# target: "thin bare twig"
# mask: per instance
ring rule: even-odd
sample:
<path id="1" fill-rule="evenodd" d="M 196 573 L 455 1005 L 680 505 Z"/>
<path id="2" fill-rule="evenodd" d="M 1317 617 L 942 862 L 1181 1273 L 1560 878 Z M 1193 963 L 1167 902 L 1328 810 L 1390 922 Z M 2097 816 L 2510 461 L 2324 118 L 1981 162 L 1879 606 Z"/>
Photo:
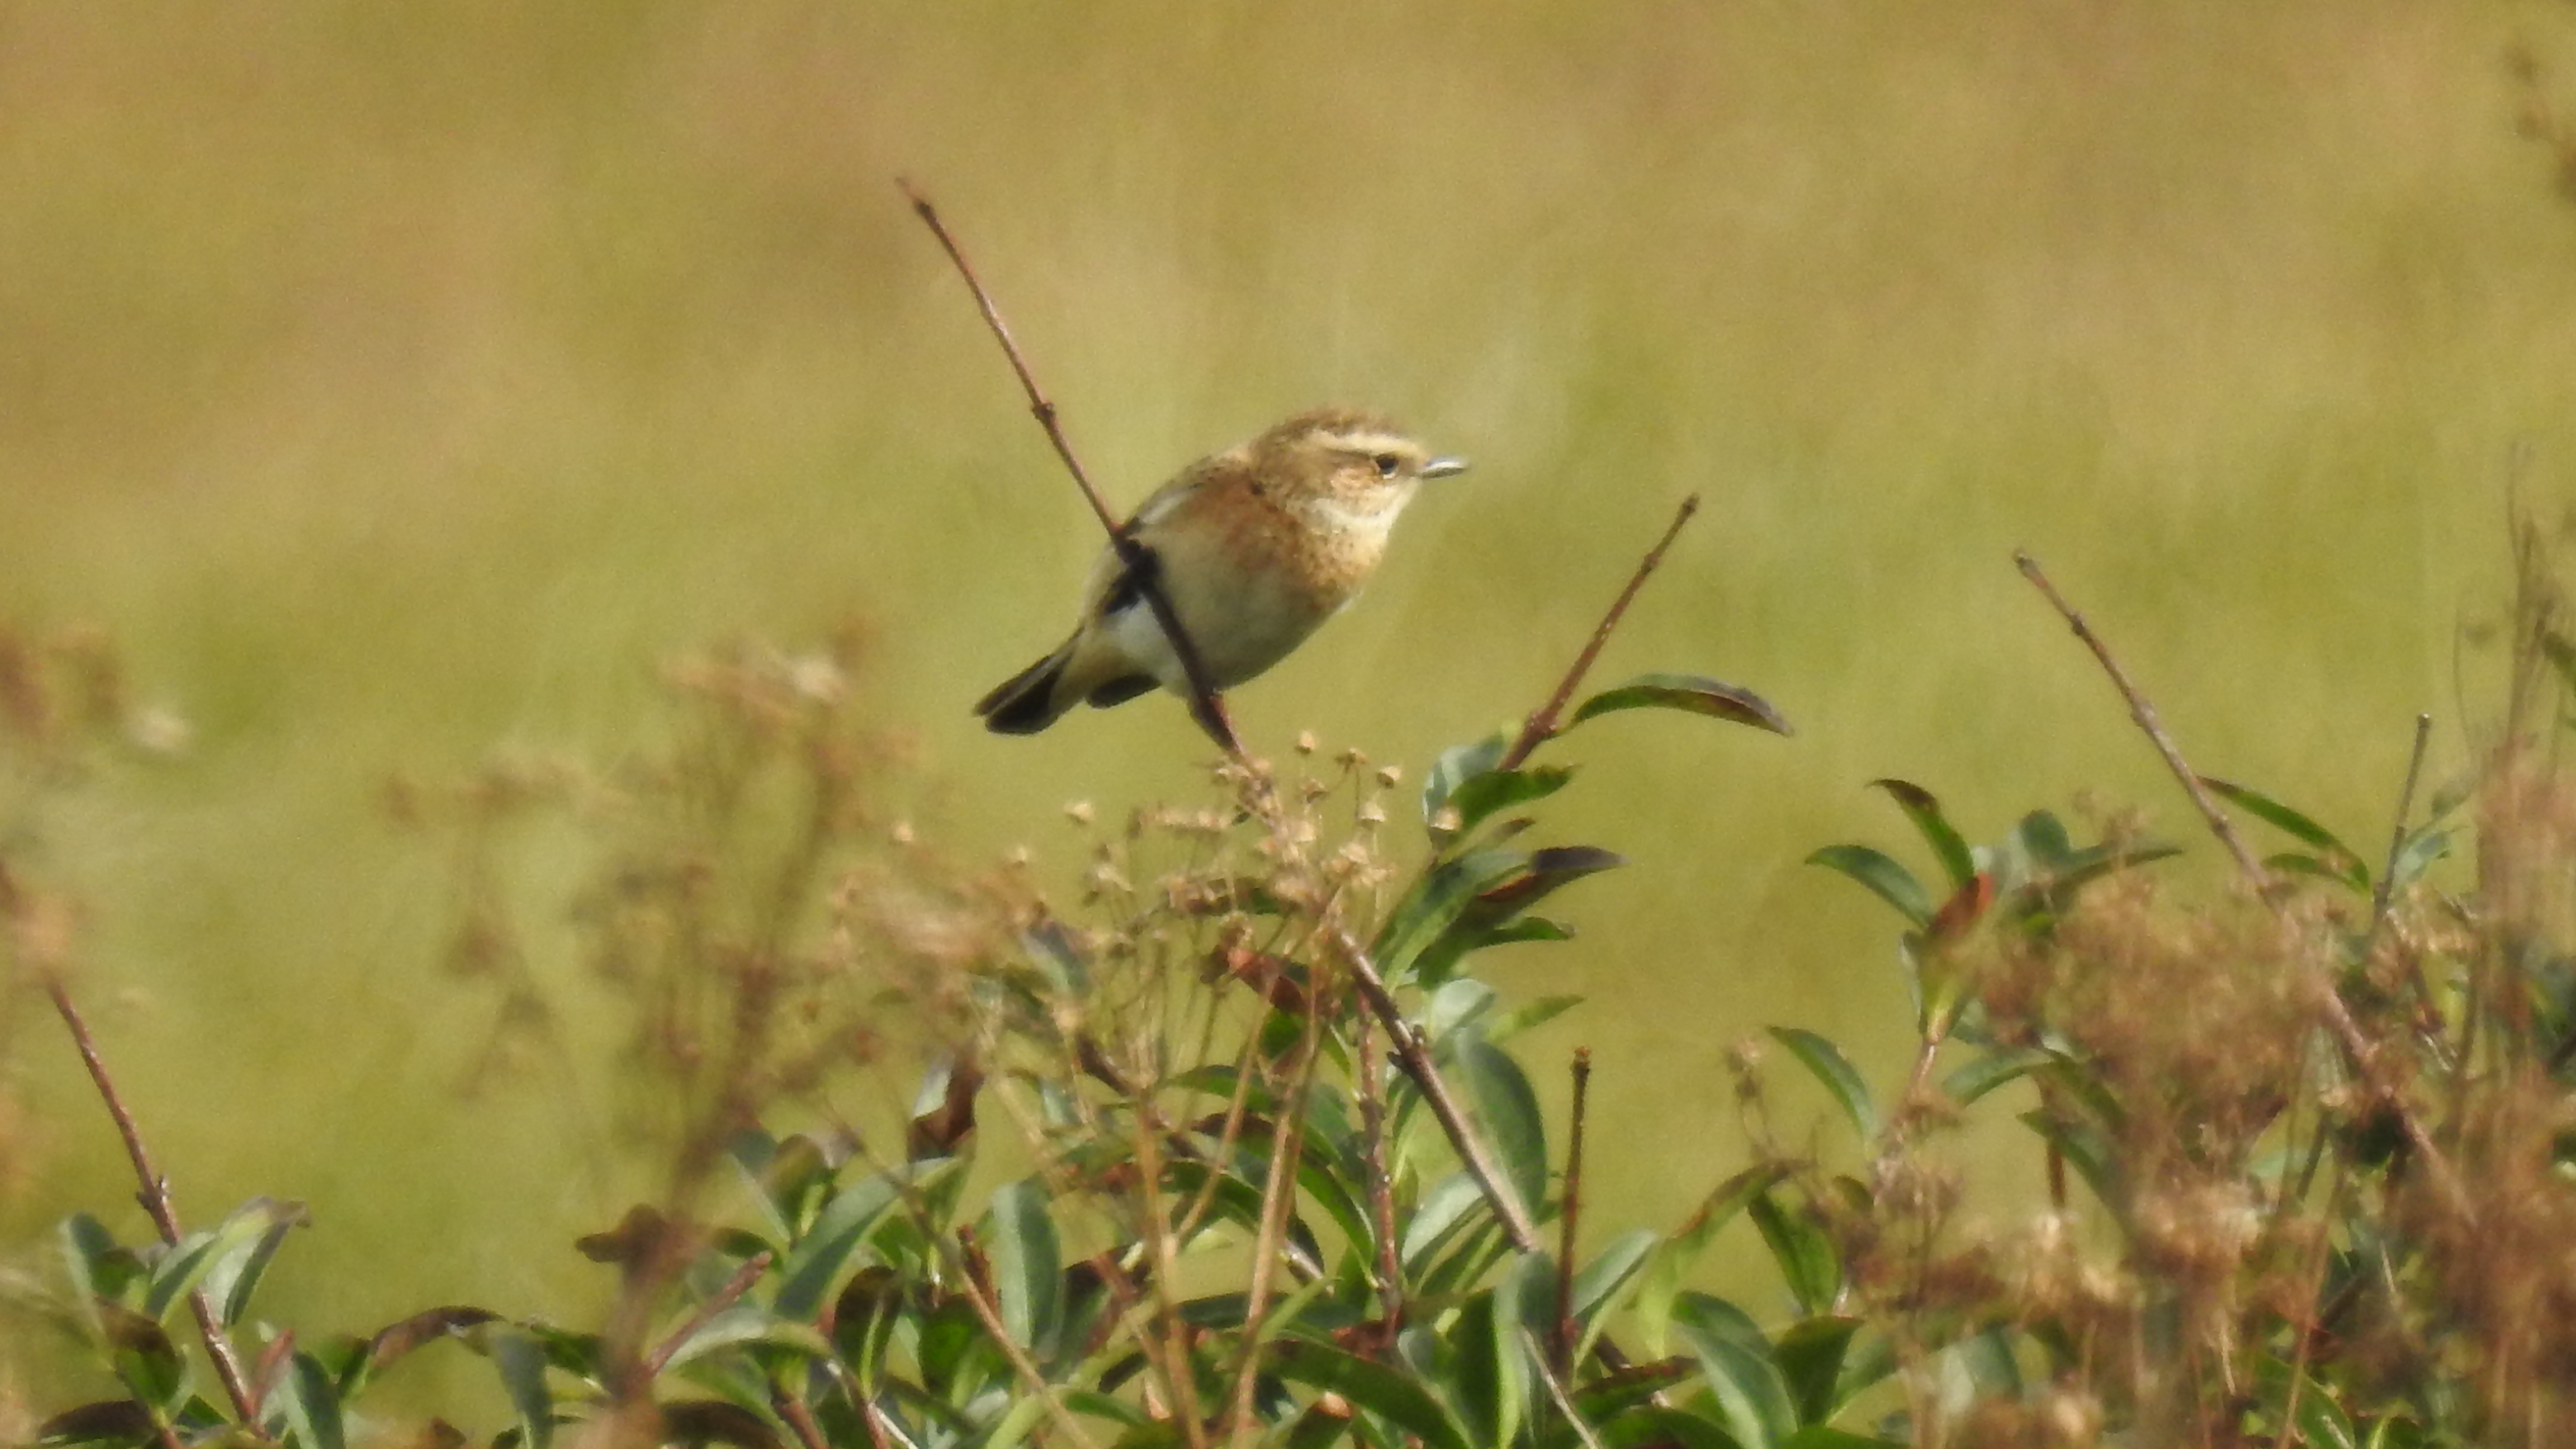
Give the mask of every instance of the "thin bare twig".
<path id="1" fill-rule="evenodd" d="M 2059 613 L 2100 664 L 2131 710 L 2132 718 L 2149 739 L 2215 835 L 2228 850 L 2250 885 L 2268 898 L 2271 879 L 2264 867 L 2257 861 L 2197 774 L 2190 768 L 2162 724 L 2153 705 L 2134 684 L 2083 615 L 2069 604 L 2047 577 L 2037 560 L 2025 551 L 2015 551 L 2015 565 Z"/>
<path id="2" fill-rule="evenodd" d="M 685 1322 L 644 1358 L 641 1365 L 644 1378 L 647 1382 L 659 1375 L 678 1351 L 718 1315 L 735 1303 L 755 1285 L 772 1261 L 772 1254 L 764 1249 L 744 1262 Z"/>
<path id="3" fill-rule="evenodd" d="M 2374 934 L 2384 922 L 2390 905 L 2394 876 L 2407 836 L 2407 826 L 2427 747 L 2432 718 L 2429 713 L 2418 713 L 2409 761 L 2398 801 L 2385 863 L 2373 896 L 2372 922 Z"/>
<path id="4" fill-rule="evenodd" d="M 47 974 L 42 985 L 70 1033 L 96 1089 L 118 1129 L 140 1187 L 137 1196 L 165 1245 L 176 1246 L 183 1236 L 167 1180 L 154 1168 L 136 1121 L 124 1102 L 85 1022 L 59 975 Z M 189 1294 L 190 1306 L 209 1356 L 243 1429 L 260 1443 L 271 1442 L 260 1424 L 258 1407 L 233 1346 L 223 1331 L 209 1293 L 201 1288 Z"/>
<path id="5" fill-rule="evenodd" d="M 1666 531 L 1642 560 L 1546 703 L 1530 717 L 1496 768 L 1515 769 L 1539 746 L 1555 733 L 1557 720 L 1649 576 L 1658 568 L 1667 550 L 1700 506 L 1696 493 L 1683 499 Z"/>
<path id="6" fill-rule="evenodd" d="M 2248 882 L 2286 930 L 2296 926 L 2284 904 L 2270 888 L 2271 881 L 2161 725 L 2152 703 L 2138 690 L 2081 613 L 2065 600 L 2030 554 L 2016 550 L 2016 567 L 2037 587 L 2097 659 L 2130 708 L 2132 716 L 2203 815 L 2214 835 L 2227 847 Z M 2313 993 L 2319 1014 L 2360 1077 L 2398 1118 L 2423 1167 L 2448 1206 L 2464 1222 L 2474 1222 L 2477 1215 L 2464 1187 L 2418 1114 L 2401 1101 L 2394 1089 L 2374 1077 L 2375 1051 L 2331 981 L 2319 981 Z"/>
<path id="7" fill-rule="evenodd" d="M 1293 1089 L 1283 1095 L 1272 1123 L 1271 1155 L 1264 1185 L 1244 1314 L 1243 1355 L 1231 1404 L 1233 1444 L 1249 1449 L 1260 1440 L 1262 1425 L 1255 1409 L 1265 1320 L 1270 1314 L 1273 1277 L 1296 1193 L 1311 1088 L 1323 1056 L 1319 1042 L 1322 1013 L 1309 1009 Z"/>
<path id="8" fill-rule="evenodd" d="M 895 180 L 917 215 L 932 232 L 973 294 L 985 322 L 1001 347 L 1028 400 L 1030 410 L 1106 532 L 1127 573 L 1134 578 L 1179 661 L 1189 687 L 1191 716 L 1216 743 L 1239 762 L 1247 758 L 1201 655 L 1183 627 L 1160 577 L 1158 561 L 1115 517 L 1063 433 L 1056 405 L 1042 392 L 995 303 L 930 200 L 905 177 Z"/>
<path id="9" fill-rule="evenodd" d="M 1332 940 L 1346 960 L 1368 1006 L 1388 1030 L 1398 1062 L 1418 1086 L 1457 1154 L 1476 1181 L 1516 1250 L 1535 1252 L 1542 1247 L 1528 1210 L 1494 1165 L 1490 1154 L 1459 1109 L 1419 1032 L 1409 1023 L 1364 948 L 1344 930 L 1333 930 Z"/>
<path id="10" fill-rule="evenodd" d="M 1572 1094 L 1571 1123 L 1563 1192 L 1557 1272 L 1557 1307 L 1549 1358 L 1550 1371 L 1560 1376 L 1570 1373 L 1576 1338 L 1573 1297 L 1574 1268 L 1580 1214 L 1587 1100 L 1591 1063 L 1588 1048 L 1578 1047 L 1573 1056 L 1571 1071 Z"/>
<path id="11" fill-rule="evenodd" d="M 1357 1017 L 1355 1052 L 1358 1066 L 1364 1161 L 1376 1239 L 1382 1338 L 1390 1344 L 1403 1329 L 1405 1302 L 1391 1171 L 1388 1159 L 1386 1134 L 1385 1069 L 1375 1043 L 1376 1015 L 1366 1011 Z"/>

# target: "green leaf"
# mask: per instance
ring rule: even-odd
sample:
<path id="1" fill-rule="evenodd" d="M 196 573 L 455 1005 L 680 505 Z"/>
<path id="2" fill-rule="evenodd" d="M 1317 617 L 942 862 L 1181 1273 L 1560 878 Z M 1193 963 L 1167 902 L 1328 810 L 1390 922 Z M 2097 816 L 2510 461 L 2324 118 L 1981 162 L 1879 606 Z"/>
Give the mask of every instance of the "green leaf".
<path id="1" fill-rule="evenodd" d="M 1839 1048 L 1830 1040 L 1814 1032 L 1798 1028 L 1773 1027 L 1769 1032 L 1828 1090 L 1865 1146 L 1875 1140 L 1879 1131 L 1879 1120 L 1867 1085 Z"/>
<path id="2" fill-rule="evenodd" d="M 1843 1271 L 1833 1244 L 1817 1226 L 1783 1208 L 1767 1191 L 1750 1201 L 1746 1211 L 1760 1232 L 1801 1312 L 1812 1317 L 1832 1310 L 1842 1286 Z"/>
<path id="3" fill-rule="evenodd" d="M 1514 1036 L 1550 1021 L 1573 1007 L 1582 1004 L 1584 998 L 1576 995 L 1556 995 L 1545 997 L 1500 1014 L 1485 1026 L 1484 1034 L 1488 1042 L 1498 1045 Z"/>
<path id="4" fill-rule="evenodd" d="M 1460 1230 L 1475 1220 L 1475 1209 L 1484 1203 L 1483 1192 L 1470 1173 L 1460 1170 L 1440 1180 L 1424 1193 L 1409 1220 L 1403 1224 L 1400 1249 L 1407 1278 L 1418 1278 L 1427 1271 L 1432 1256 Z"/>
<path id="5" fill-rule="evenodd" d="M 1479 1445 L 1509 1445 L 1519 1428 L 1526 1389 L 1516 1319 L 1498 1309 L 1496 1293 L 1488 1291 L 1475 1294 L 1452 1317 L 1447 1336 L 1453 1370 L 1442 1387 L 1470 1442 Z"/>
<path id="6" fill-rule="evenodd" d="M 1675 1316 L 1675 1325 L 1697 1360 L 1717 1402 L 1724 1427 L 1743 1449 L 1771 1449 L 1797 1428 L 1795 1408 L 1786 1385 L 1757 1327 L 1735 1306 L 1706 1294 L 1687 1293 Z"/>
<path id="7" fill-rule="evenodd" d="M 164 1415 L 175 1412 L 187 1391 L 187 1374 L 181 1355 L 157 1321 L 120 1305 L 102 1300 L 96 1303 L 111 1363 L 119 1380 L 141 1401 Z"/>
<path id="8" fill-rule="evenodd" d="M 1807 856 L 1805 863 L 1835 870 L 1873 892 L 1901 913 L 1918 930 L 1929 925 L 1933 909 L 1927 893 L 1911 872 L 1885 854 L 1870 847 L 1846 844 L 1823 847 Z"/>
<path id="9" fill-rule="evenodd" d="M 1407 981 L 1415 958 L 1441 938 L 1481 892 L 1528 869 L 1528 857 L 1523 851 L 1486 847 L 1443 862 L 1422 877 L 1418 884 L 1393 907 L 1371 950 L 1381 974 L 1392 984 Z"/>
<path id="10" fill-rule="evenodd" d="M 98 1219 L 86 1213 L 75 1213 L 63 1221 L 59 1230 L 60 1245 L 82 1312 L 87 1313 L 95 1301 L 122 1303 L 131 1287 L 148 1276 L 140 1257 L 119 1243 Z"/>
<path id="11" fill-rule="evenodd" d="M 2200 783 L 2212 792 L 2310 846 L 2337 865 L 2358 876 L 2362 888 L 2367 889 L 2368 874 L 2359 857 L 2330 832 L 2306 815 L 2250 786 L 2204 775 L 2199 777 Z"/>
<path id="12" fill-rule="evenodd" d="M 1991 1092 L 2059 1060 L 2053 1053 L 2038 1047 L 2009 1047 L 1988 1050 L 1945 1076 L 1941 1085 L 1942 1092 L 1956 1105 L 1964 1108 Z"/>
<path id="13" fill-rule="evenodd" d="M 1433 824 L 1434 839 L 1443 843 L 1471 832 L 1491 816 L 1552 795 L 1569 783 L 1575 773 L 1571 767 L 1549 766 L 1518 770 L 1488 770 L 1462 780 L 1447 798 L 1447 807 L 1459 817 L 1454 825 Z"/>
<path id="14" fill-rule="evenodd" d="M 2448 830 L 2427 827 L 2410 834 L 2398 851 L 2388 878 L 2392 891 L 2404 889 L 2423 877 L 2434 863 L 2450 854 L 2451 836 Z"/>
<path id="15" fill-rule="evenodd" d="M 990 1253 L 1003 1324 L 1018 1344 L 1043 1353 L 1053 1342 L 1061 1323 L 1061 1254 L 1056 1229 L 1048 1210 L 1049 1196 L 1041 1180 L 1034 1176 L 1003 1186 L 992 1195 Z"/>
<path id="16" fill-rule="evenodd" d="M 142 1307 L 145 1314 L 157 1321 L 165 1319 L 176 1302 L 197 1286 L 210 1266 L 217 1246 L 216 1234 L 208 1229 L 186 1234 L 177 1244 L 170 1245 L 152 1265 Z"/>
<path id="17" fill-rule="evenodd" d="M 1534 1090 L 1516 1061 L 1474 1032 L 1462 1032 L 1450 1041 L 1450 1052 L 1475 1119 L 1525 1213 L 1535 1220 L 1545 1204 L 1549 1165 L 1543 1120 Z"/>
<path id="18" fill-rule="evenodd" d="M 1470 1449 L 1469 1439 L 1448 1412 L 1409 1374 L 1317 1342 L 1292 1339 L 1271 1343 L 1266 1356 L 1271 1367 L 1283 1379 L 1337 1394 L 1422 1441 L 1430 1449 Z"/>
<path id="19" fill-rule="evenodd" d="M 1931 792 L 1900 778 L 1882 778 L 1869 783 L 1887 793 L 1903 811 L 1934 852 L 1946 874 L 1952 891 L 1963 888 L 1974 878 L 1977 869 L 1972 853 L 1961 835 L 1948 821 L 1937 799 Z"/>
<path id="20" fill-rule="evenodd" d="M 813 1322 L 863 1242 L 900 1198 L 898 1187 L 889 1172 L 880 1172 L 842 1188 L 827 1201 L 815 1217 L 809 1232 L 792 1248 L 776 1270 L 780 1282 L 772 1304 L 780 1317 Z"/>
<path id="21" fill-rule="evenodd" d="M 150 1411 L 140 1402 L 132 1399 L 93 1402 L 53 1415 L 38 1426 L 33 1443 L 42 1446 L 65 1446 L 98 1443 L 138 1446 L 159 1444 L 158 1429 Z"/>
<path id="22" fill-rule="evenodd" d="M 1849 1345 L 1862 1320 L 1854 1317 L 1835 1316 L 1806 1318 L 1782 1332 L 1772 1354 L 1796 1405 L 1800 1424 L 1823 1424 L 1842 1407 L 1838 1394 L 1841 1371 Z"/>
<path id="23" fill-rule="evenodd" d="M 1639 1290 L 1636 1311 L 1649 1351 L 1659 1356 L 1668 1350 L 1670 1325 L 1682 1294 L 1681 1282 L 1713 1236 L 1754 1200 L 1786 1176 L 1786 1169 L 1771 1163 L 1744 1169 L 1720 1184 L 1680 1228 L 1661 1244 Z"/>
<path id="24" fill-rule="evenodd" d="M 229 1328 L 243 1320 L 263 1273 L 291 1229 L 310 1222 L 302 1204 L 284 1203 L 262 1197 L 244 1204 L 217 1230 L 215 1247 L 202 1283 L 218 1310 L 220 1322 Z"/>
<path id="25" fill-rule="evenodd" d="M 555 1423 L 552 1394 L 546 1376 L 547 1352 L 538 1339 L 526 1333 L 510 1332 L 491 1335 L 487 1349 L 516 1418 L 522 1449 L 547 1449 Z"/>
<path id="26" fill-rule="evenodd" d="M 1583 701 L 1558 729 L 1560 734 L 1601 715 L 1638 708 L 1668 709 L 1745 724 L 1785 736 L 1794 733 L 1788 723 L 1769 703 L 1750 691 L 1703 676 L 1674 673 L 1651 673 L 1635 677 Z"/>
<path id="27" fill-rule="evenodd" d="M 1492 771 L 1510 747 L 1511 737 L 1502 731 L 1477 741 L 1452 747 L 1440 754 L 1426 776 L 1421 799 L 1421 814 L 1426 825 L 1434 828 L 1437 842 L 1437 821 L 1459 787 L 1469 780 Z"/>
<path id="28" fill-rule="evenodd" d="M 1557 889 L 1583 877 L 1623 865 L 1624 857 L 1597 847 L 1569 846 L 1539 849 L 1480 880 L 1475 889 L 1455 903 L 1431 940 L 1409 957 L 1409 969 L 1417 983 L 1428 989 L 1448 979 L 1461 956 L 1509 938 L 1506 923 Z M 1543 935 L 1562 937 L 1562 929 L 1551 927 Z"/>
<path id="29" fill-rule="evenodd" d="M 830 1193 L 835 1169 L 818 1142 L 802 1133 L 777 1141 L 756 1130 L 737 1133 L 728 1143 L 728 1152 L 753 1188 L 770 1226 L 780 1242 L 793 1244 L 806 1230 L 820 1200 Z"/>
<path id="30" fill-rule="evenodd" d="M 279 1377 L 268 1401 L 282 1411 L 300 1449 L 346 1449 L 340 1388 L 322 1362 L 309 1353 L 295 1352 L 285 1373 Z"/>
<path id="31" fill-rule="evenodd" d="M 2296 852 L 2281 852 L 2264 858 L 2262 865 L 2276 873 L 2304 875 L 2328 881 L 2366 895 L 2370 888 L 2367 872 L 2358 861 L 2348 857 L 2327 858 Z"/>
<path id="32" fill-rule="evenodd" d="M 1908 1441 L 1877 1438 L 1821 1424 L 1812 1424 L 1781 1440 L 1778 1449 L 1907 1449 Z"/>

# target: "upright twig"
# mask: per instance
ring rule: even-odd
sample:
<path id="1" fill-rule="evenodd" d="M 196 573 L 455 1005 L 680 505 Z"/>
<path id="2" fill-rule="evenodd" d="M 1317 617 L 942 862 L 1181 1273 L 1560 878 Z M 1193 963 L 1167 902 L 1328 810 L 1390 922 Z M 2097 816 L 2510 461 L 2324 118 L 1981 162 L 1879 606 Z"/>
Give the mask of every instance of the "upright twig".
<path id="1" fill-rule="evenodd" d="M 137 1123 L 124 1101 L 84 1020 L 60 976 L 47 973 L 42 986 L 67 1027 L 97 1091 L 115 1123 L 140 1186 L 137 1199 L 151 1219 L 164 1244 L 175 1247 L 183 1235 L 167 1180 L 154 1168 Z M 189 1295 L 190 1307 L 210 1359 L 243 1429 L 260 1443 L 271 1442 L 261 1425 L 258 1408 L 238 1357 L 217 1316 L 210 1294 L 200 1287 Z"/>
<path id="2" fill-rule="evenodd" d="M 1000 345 L 1027 398 L 1030 410 L 1085 498 L 1173 648 L 1189 687 L 1191 716 L 1227 754 L 1242 762 L 1246 755 L 1197 647 L 1184 629 L 1159 574 L 1159 561 L 1116 518 L 1072 449 L 1061 426 L 1056 405 L 1042 392 L 999 310 L 931 201 L 904 177 L 895 182 L 922 221 L 930 229 L 969 288 L 988 327 Z"/>
<path id="3" fill-rule="evenodd" d="M 1382 1338 L 1390 1344 L 1403 1329 L 1405 1300 L 1392 1175 L 1386 1138 L 1385 1067 L 1375 1043 L 1376 1016 L 1373 1011 L 1358 1014 L 1355 1036 L 1365 1170 L 1376 1239 Z"/>
<path id="4" fill-rule="evenodd" d="M 1488 1202 L 1514 1247 L 1521 1252 L 1536 1252 L 1542 1246 L 1528 1210 L 1494 1164 L 1491 1155 L 1457 1105 L 1418 1030 L 1407 1020 L 1364 948 L 1344 930 L 1332 931 L 1334 946 L 1343 955 L 1366 1003 L 1390 1034 L 1395 1057 L 1420 1090 L 1444 1132 Z"/>
<path id="5" fill-rule="evenodd" d="M 2426 753 L 2432 718 L 2429 713 L 2418 713 L 2409 761 L 2397 805 L 2385 863 L 2373 895 L 2372 921 L 2374 934 L 2384 922 L 2390 905 L 2394 874 L 2407 839 L 2413 801 Z"/>
<path id="6" fill-rule="evenodd" d="M 1554 734 L 1558 718 L 1648 578 L 1659 566 L 1671 543 L 1700 506 L 1696 493 L 1683 499 L 1665 533 L 1643 558 L 1548 700 L 1528 720 L 1496 768 L 1515 769 L 1539 746 Z"/>
<path id="7" fill-rule="evenodd" d="M 1562 1200 L 1557 1277 L 1557 1306 L 1550 1349 L 1550 1368 L 1559 1377 L 1570 1374 L 1577 1335 L 1574 1313 L 1573 1290 L 1580 1212 L 1588 1084 L 1591 1068 L 1589 1049 L 1578 1046 L 1573 1056 L 1571 1070 L 1572 1096 L 1570 1134 Z"/>
<path id="8" fill-rule="evenodd" d="M 2286 931 L 2297 927 L 2284 903 L 2271 889 L 2271 880 L 2162 727 L 2153 705 L 2134 684 L 2081 613 L 2066 601 L 2030 554 L 2016 550 L 2015 564 L 2061 615 L 2078 638 L 2087 646 L 2130 708 L 2130 713 L 2202 814 L 2212 832 L 2232 854 L 2244 878 Z M 2463 1185 L 2421 1119 L 2373 1069 L 2377 1053 L 2331 981 L 2319 981 L 2312 991 L 2320 1016 L 2364 1082 L 2400 1122 L 2424 1170 L 2450 1209 L 2464 1222 L 2474 1222 L 2476 1213 Z"/>
<path id="9" fill-rule="evenodd" d="M 1260 1441 L 1262 1425 L 1256 1407 L 1260 1365 L 1275 1272 L 1296 1194 L 1311 1088 L 1323 1056 L 1319 1041 L 1323 1013 L 1309 1010 L 1296 1072 L 1273 1117 L 1271 1153 L 1263 1189 L 1244 1311 L 1242 1357 L 1231 1398 L 1232 1442 L 1240 1449 L 1251 1449 Z"/>

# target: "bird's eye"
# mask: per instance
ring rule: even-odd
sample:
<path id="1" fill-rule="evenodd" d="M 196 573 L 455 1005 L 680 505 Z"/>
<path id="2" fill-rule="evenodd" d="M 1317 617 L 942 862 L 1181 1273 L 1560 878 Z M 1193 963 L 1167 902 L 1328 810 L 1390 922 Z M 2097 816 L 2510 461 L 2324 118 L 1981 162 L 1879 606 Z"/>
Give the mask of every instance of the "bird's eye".
<path id="1" fill-rule="evenodd" d="M 1391 453 L 1379 453 L 1371 460 L 1378 475 L 1383 478 L 1394 478 L 1402 466 L 1402 460 L 1398 455 Z"/>

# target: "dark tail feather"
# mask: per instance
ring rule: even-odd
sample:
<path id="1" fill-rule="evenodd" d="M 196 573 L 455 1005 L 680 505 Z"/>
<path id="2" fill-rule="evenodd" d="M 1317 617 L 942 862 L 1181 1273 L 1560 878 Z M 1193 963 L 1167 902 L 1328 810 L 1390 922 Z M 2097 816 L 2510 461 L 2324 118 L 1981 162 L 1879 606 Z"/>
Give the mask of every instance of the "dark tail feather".
<path id="1" fill-rule="evenodd" d="M 1057 685 L 1071 657 L 1070 642 L 1009 679 L 978 702 L 974 711 L 992 732 L 1010 734 L 1033 734 L 1055 722 L 1073 702 L 1056 702 Z"/>

